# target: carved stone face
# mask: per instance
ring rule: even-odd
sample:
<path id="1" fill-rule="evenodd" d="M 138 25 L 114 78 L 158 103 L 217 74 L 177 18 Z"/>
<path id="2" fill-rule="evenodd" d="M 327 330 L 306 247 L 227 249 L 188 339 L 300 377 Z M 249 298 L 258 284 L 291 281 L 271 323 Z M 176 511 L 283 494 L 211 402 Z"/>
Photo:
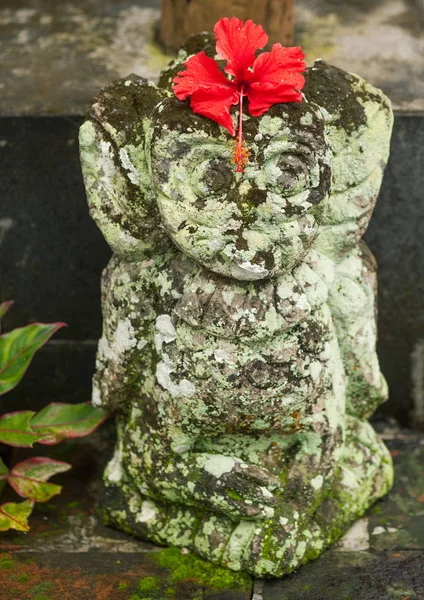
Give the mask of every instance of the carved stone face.
<path id="1" fill-rule="evenodd" d="M 245 117 L 243 128 L 249 154 L 249 161 L 244 173 L 236 173 L 232 158 L 234 139 L 214 122 L 194 114 L 187 104 L 172 98 L 163 101 L 152 114 L 153 130 L 150 143 L 150 158 L 155 191 L 164 226 L 176 245 L 188 256 L 215 272 L 241 280 L 258 280 L 290 270 L 302 260 L 312 243 L 317 231 L 317 205 L 328 195 L 331 175 L 330 166 L 331 155 L 324 137 L 324 120 L 317 106 L 312 103 L 277 104 L 260 118 Z"/>

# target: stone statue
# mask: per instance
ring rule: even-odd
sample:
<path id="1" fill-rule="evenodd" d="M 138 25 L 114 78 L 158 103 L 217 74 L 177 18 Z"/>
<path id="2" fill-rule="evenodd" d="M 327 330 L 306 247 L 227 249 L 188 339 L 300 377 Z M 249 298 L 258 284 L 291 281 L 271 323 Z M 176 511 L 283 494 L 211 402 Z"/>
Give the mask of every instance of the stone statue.
<path id="1" fill-rule="evenodd" d="M 189 56 L 202 48 L 212 57 L 215 49 L 209 34 L 191 38 L 173 63 L 162 72 L 158 86 L 134 75 L 108 84 L 95 99 L 80 133 L 81 159 L 90 212 L 114 252 L 102 279 L 103 334 L 99 344 L 92 402 L 117 413 L 118 442 L 105 474 L 104 516 L 108 523 L 149 541 L 189 548 L 214 563 L 260 576 L 282 576 L 320 554 L 391 487 L 393 474 L 390 454 L 366 419 L 388 395 L 376 354 L 376 262 L 362 238 L 372 215 L 389 152 L 392 114 L 388 98 L 364 80 L 319 61 L 307 70 L 303 103 L 274 104 L 262 117 L 244 116 L 244 131 L 250 157 L 244 173 L 236 173 L 231 162 L 231 136 L 214 121 L 198 115 L 171 93 L 171 79 Z"/>

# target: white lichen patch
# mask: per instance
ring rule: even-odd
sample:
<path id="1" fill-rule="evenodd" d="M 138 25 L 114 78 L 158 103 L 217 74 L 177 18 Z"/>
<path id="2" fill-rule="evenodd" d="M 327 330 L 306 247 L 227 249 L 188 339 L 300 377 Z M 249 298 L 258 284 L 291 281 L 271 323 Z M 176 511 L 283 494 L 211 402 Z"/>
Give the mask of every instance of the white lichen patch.
<path id="1" fill-rule="evenodd" d="M 136 521 L 141 523 L 145 523 L 149 522 L 154 519 L 155 519 L 157 512 L 156 508 L 154 504 L 148 501 L 144 501 L 141 506 L 141 512 L 136 515 Z"/>
<path id="2" fill-rule="evenodd" d="M 209 473 L 213 475 L 218 479 L 224 474 L 232 471 L 236 463 L 234 459 L 230 457 L 221 455 L 210 455 L 203 463 L 202 459 L 202 465 L 205 470 Z"/>
<path id="3" fill-rule="evenodd" d="M 322 475 L 318 475 L 312 479 L 311 480 L 311 484 L 314 489 L 318 491 L 319 490 L 322 488 L 323 482 L 323 477 Z"/>
<path id="4" fill-rule="evenodd" d="M 157 317 L 155 327 L 157 332 L 155 338 L 156 349 L 157 349 L 159 353 L 162 349 L 163 342 L 167 344 L 173 342 L 176 338 L 176 331 L 173 325 L 172 320 L 170 315 L 164 314 Z"/>
<path id="5" fill-rule="evenodd" d="M 172 397 L 192 397 L 196 392 L 196 387 L 192 382 L 184 378 L 177 383 L 172 380 L 171 375 L 175 370 L 175 367 L 167 354 L 163 352 L 162 359 L 157 365 L 156 372 L 156 378 L 159 385 L 170 393 Z"/>

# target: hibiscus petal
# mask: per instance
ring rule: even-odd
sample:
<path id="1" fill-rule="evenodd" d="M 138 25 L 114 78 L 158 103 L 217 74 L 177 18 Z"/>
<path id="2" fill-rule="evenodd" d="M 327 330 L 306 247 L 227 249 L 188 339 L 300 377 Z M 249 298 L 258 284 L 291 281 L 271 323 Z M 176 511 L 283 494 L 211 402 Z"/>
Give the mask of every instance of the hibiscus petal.
<path id="1" fill-rule="evenodd" d="M 262 53 L 255 61 L 253 65 L 253 72 L 249 71 L 246 78 L 249 83 L 257 82 L 279 84 L 286 81 L 288 73 L 299 73 L 306 70 L 306 64 L 304 60 L 305 57 L 300 47 L 284 47 L 279 43 L 273 45 L 271 52 Z M 299 78 L 296 83 L 299 85 Z"/>
<path id="2" fill-rule="evenodd" d="M 301 92 L 297 91 L 304 86 L 304 79 L 302 75 L 297 73 L 292 74 L 286 78 L 291 81 L 283 82 L 278 85 L 266 83 L 262 84 L 255 82 L 247 88 L 247 94 L 250 102 L 249 107 L 249 113 L 253 116 L 260 116 L 265 112 L 273 105 L 277 103 L 294 102 L 300 102 L 302 98 Z"/>
<path id="3" fill-rule="evenodd" d="M 224 17 L 215 25 L 214 30 L 217 42 L 216 47 L 217 54 L 223 59 L 228 61 L 225 72 L 236 77 L 236 80 L 243 81 L 249 67 L 253 65 L 255 58 L 255 52 L 266 45 L 268 41 L 268 36 L 260 25 L 255 24 L 252 20 L 248 20 L 244 25 L 242 21 L 235 17 L 230 18 Z"/>
<path id="4" fill-rule="evenodd" d="M 235 129 L 230 114 L 229 110 L 232 105 L 238 103 L 240 94 L 235 88 L 227 88 L 216 86 L 208 89 L 202 88 L 193 93 L 191 97 L 190 104 L 193 112 L 200 114 L 213 120 L 227 129 L 231 135 L 235 136 Z"/>
<path id="5" fill-rule="evenodd" d="M 209 57 L 203 51 L 188 59 L 185 64 L 186 70 L 179 72 L 173 80 L 173 89 L 176 96 L 179 100 L 184 100 L 199 89 L 219 86 L 234 91 L 234 85 L 225 76 L 220 70 L 215 60 Z"/>

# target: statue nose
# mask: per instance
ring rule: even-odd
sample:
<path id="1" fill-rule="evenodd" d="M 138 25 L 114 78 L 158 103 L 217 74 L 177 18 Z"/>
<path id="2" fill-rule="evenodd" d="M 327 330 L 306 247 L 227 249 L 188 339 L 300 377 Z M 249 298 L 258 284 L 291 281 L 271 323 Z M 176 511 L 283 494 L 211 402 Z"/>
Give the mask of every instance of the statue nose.
<path id="1" fill-rule="evenodd" d="M 257 209 L 260 205 L 265 203 L 267 198 L 267 194 L 266 190 L 261 190 L 256 188 L 251 190 L 246 194 L 242 194 L 240 189 L 237 199 L 237 204 L 243 216 L 243 220 L 248 222 L 253 219 L 254 221 L 256 218 L 255 214 Z"/>

